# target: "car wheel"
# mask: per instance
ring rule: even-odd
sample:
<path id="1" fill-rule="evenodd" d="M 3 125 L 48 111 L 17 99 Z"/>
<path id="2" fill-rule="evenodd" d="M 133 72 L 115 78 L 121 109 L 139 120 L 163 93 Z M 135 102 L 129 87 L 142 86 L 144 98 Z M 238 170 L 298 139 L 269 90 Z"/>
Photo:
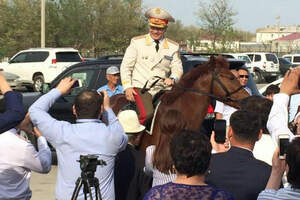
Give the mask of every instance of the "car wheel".
<path id="1" fill-rule="evenodd" d="M 38 75 L 34 77 L 33 80 L 33 89 L 36 93 L 37 92 L 41 91 L 43 83 L 44 83 L 44 77 L 42 75 Z"/>
<path id="2" fill-rule="evenodd" d="M 262 74 L 258 71 L 255 71 L 253 77 L 253 78 L 256 84 L 257 83 L 261 83 L 263 80 Z"/>

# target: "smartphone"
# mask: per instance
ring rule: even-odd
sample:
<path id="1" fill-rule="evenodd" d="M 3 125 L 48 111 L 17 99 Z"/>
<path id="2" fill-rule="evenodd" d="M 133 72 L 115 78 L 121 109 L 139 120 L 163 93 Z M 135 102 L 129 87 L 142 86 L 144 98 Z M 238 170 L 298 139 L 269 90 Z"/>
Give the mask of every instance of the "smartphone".
<path id="1" fill-rule="evenodd" d="M 287 153 L 287 148 L 289 144 L 289 135 L 285 134 L 280 135 L 278 136 L 279 144 L 279 158 L 281 159 L 285 159 L 286 151 Z"/>
<path id="2" fill-rule="evenodd" d="M 226 138 L 226 120 L 220 119 L 216 119 L 214 123 L 215 139 L 216 143 L 224 144 L 223 143 L 225 142 Z"/>
<path id="3" fill-rule="evenodd" d="M 77 88 L 82 87 L 82 83 L 80 79 L 78 80 L 76 80 L 72 86 L 71 88 Z"/>

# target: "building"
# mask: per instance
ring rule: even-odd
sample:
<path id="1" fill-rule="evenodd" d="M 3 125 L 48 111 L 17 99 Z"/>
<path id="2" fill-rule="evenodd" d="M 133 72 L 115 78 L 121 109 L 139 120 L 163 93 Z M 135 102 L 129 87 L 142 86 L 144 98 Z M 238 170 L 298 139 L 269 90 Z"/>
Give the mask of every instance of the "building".
<path id="1" fill-rule="evenodd" d="M 272 27 L 268 26 L 264 28 L 258 29 L 256 31 L 256 42 L 259 43 L 270 43 L 274 40 L 278 39 L 291 34 L 294 33 L 300 33 L 300 27 L 299 25 L 295 26 L 273 26 Z"/>

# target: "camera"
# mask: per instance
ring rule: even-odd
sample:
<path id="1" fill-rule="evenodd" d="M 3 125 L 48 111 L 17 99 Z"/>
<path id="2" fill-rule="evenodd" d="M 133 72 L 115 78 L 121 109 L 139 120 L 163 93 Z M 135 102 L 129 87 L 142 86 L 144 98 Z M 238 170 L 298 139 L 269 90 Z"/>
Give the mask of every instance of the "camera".
<path id="1" fill-rule="evenodd" d="M 79 159 L 80 165 L 80 169 L 81 167 L 82 172 L 96 172 L 97 165 L 105 166 L 106 164 L 107 163 L 103 160 L 98 160 L 98 156 L 97 155 L 89 154 L 87 155 L 80 155 L 80 161 Z"/>

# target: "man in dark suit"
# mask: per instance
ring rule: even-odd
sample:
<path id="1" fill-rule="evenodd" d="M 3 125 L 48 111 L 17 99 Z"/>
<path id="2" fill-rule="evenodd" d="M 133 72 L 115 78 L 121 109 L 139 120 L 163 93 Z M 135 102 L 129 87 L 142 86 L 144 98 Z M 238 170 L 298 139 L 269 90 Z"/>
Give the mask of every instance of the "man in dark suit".
<path id="1" fill-rule="evenodd" d="M 248 111 L 235 111 L 230 118 L 230 125 L 228 131 L 228 136 L 231 146 L 230 150 L 228 152 L 215 154 L 212 156 L 210 166 L 206 176 L 206 181 L 207 183 L 223 189 L 231 193 L 236 200 L 252 200 L 257 199 L 259 192 L 263 190 L 266 185 L 271 172 L 271 168 L 269 165 L 262 161 L 255 159 L 252 152 L 255 142 L 259 140 L 262 134 L 262 127 L 260 117 L 255 113 Z"/>
<path id="2" fill-rule="evenodd" d="M 7 82 L 3 74 L 0 71 L 0 90 L 1 92 L 4 96 L 4 101 L 6 108 L 5 112 L 0 114 L 0 134 L 18 125 L 24 118 L 26 113 L 24 109 L 22 100 L 22 96 L 20 93 L 13 91 Z"/>
<path id="3" fill-rule="evenodd" d="M 145 157 L 143 152 L 136 149 L 136 148 L 140 143 L 141 138 L 144 131 L 145 127 L 139 123 L 138 117 L 135 111 L 131 110 L 126 110 L 119 113 L 118 118 L 124 129 L 128 137 L 128 144 L 125 150 L 117 154 L 115 165 L 114 175 L 115 187 L 115 196 L 116 200 L 142 200 L 147 191 L 151 188 L 152 182 L 152 178 L 146 175 L 143 170 L 145 165 Z"/>

